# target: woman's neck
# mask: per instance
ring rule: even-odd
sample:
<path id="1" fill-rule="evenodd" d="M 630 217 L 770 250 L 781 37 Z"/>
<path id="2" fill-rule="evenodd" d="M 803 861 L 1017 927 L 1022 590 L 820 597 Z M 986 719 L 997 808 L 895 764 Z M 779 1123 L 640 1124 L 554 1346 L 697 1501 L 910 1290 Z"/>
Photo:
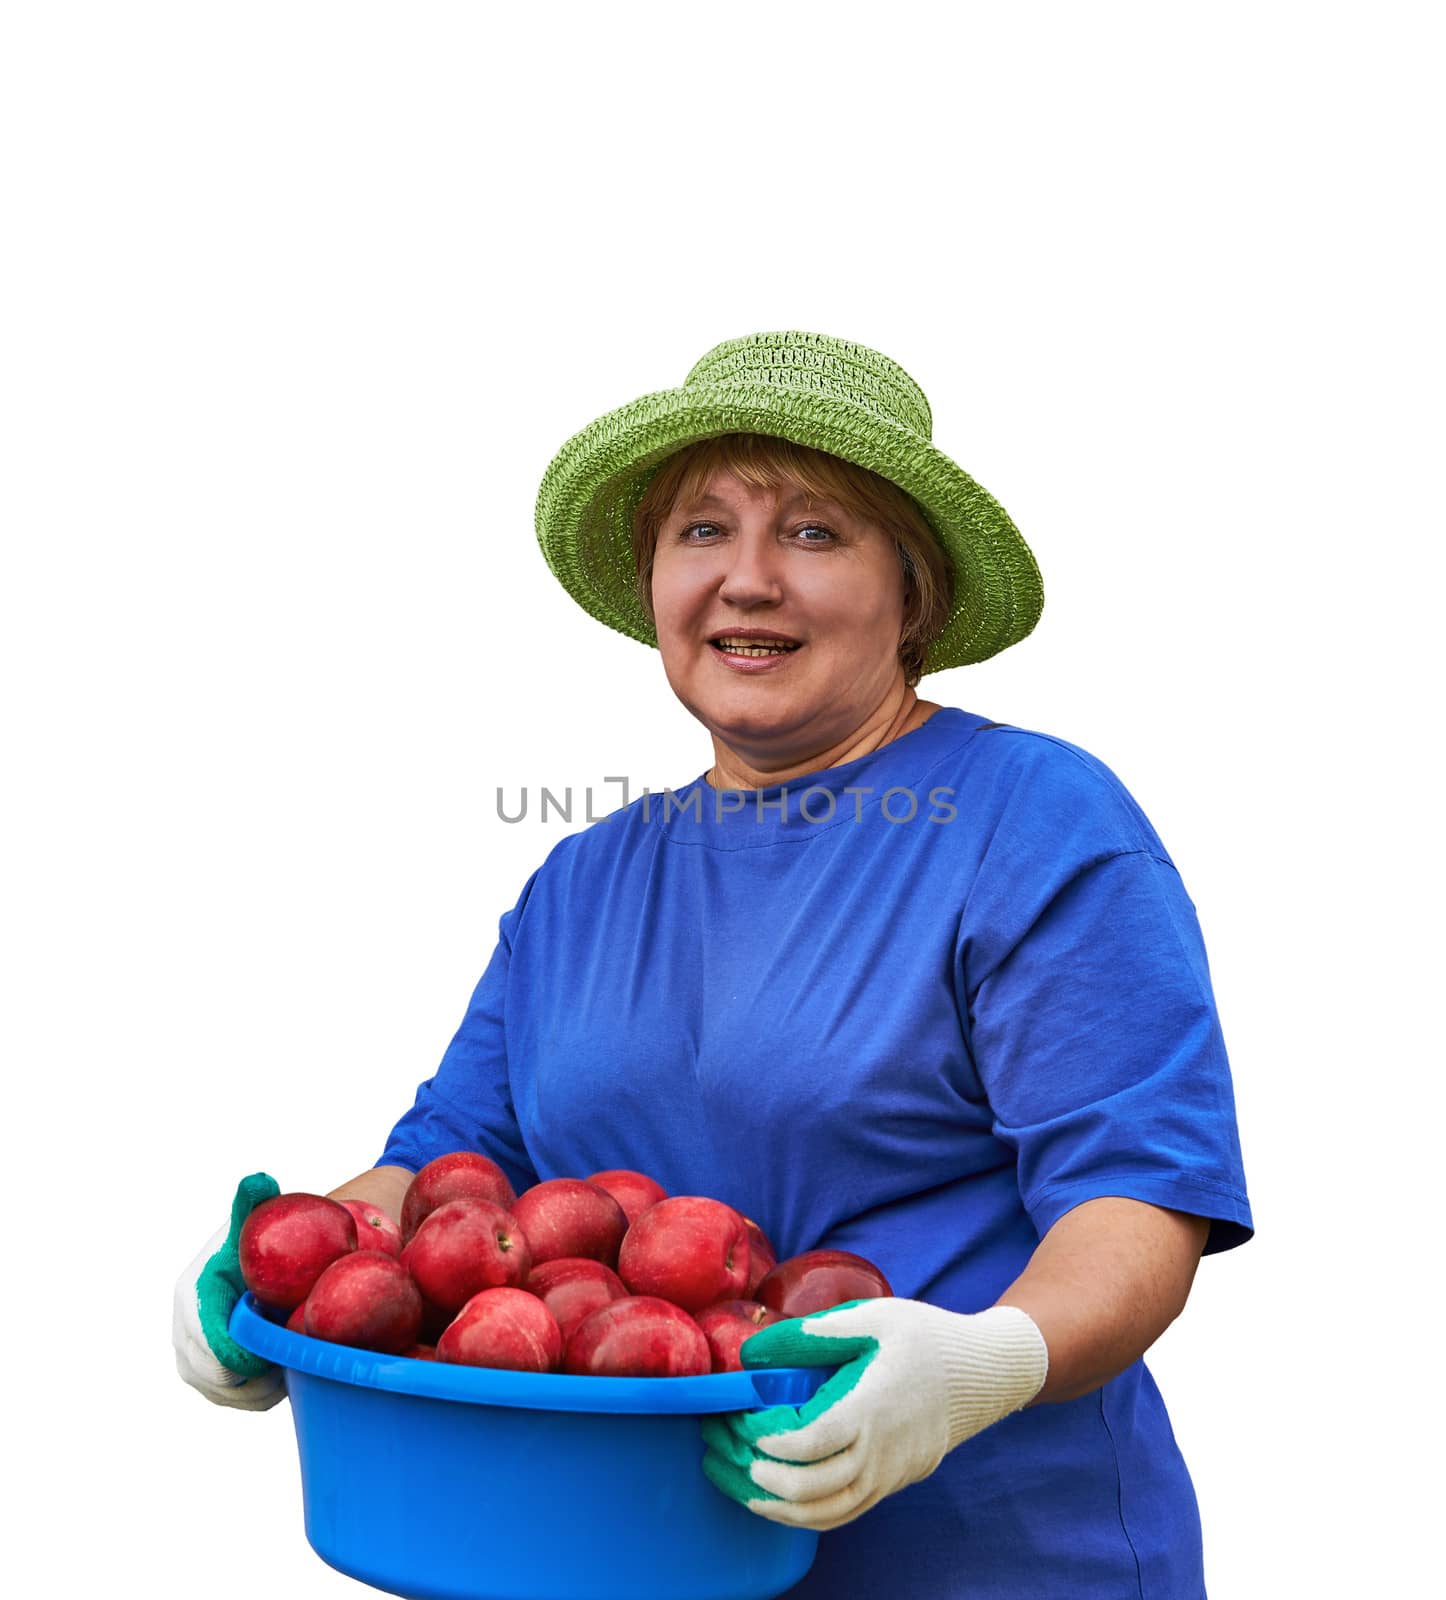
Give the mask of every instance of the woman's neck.
<path id="1" fill-rule="evenodd" d="M 825 748 L 801 755 L 793 754 L 777 765 L 755 763 L 714 735 L 715 764 L 705 776 L 706 784 L 715 789 L 754 790 L 789 781 L 796 777 L 854 761 L 923 725 L 941 707 L 936 703 L 918 699 L 912 688 L 906 686 L 897 701 L 890 699 L 847 737 Z"/>

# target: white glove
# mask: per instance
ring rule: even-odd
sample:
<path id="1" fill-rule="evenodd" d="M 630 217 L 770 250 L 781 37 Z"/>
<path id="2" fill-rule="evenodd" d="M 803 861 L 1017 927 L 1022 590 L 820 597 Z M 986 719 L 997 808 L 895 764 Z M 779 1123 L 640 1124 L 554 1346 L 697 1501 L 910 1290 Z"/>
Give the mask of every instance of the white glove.
<path id="1" fill-rule="evenodd" d="M 828 1531 L 851 1521 L 888 1495 L 930 1475 L 953 1447 L 1031 1401 L 1044 1385 L 1048 1368 L 1047 1346 L 1032 1317 L 1017 1307 L 996 1306 L 975 1314 L 955 1313 L 921 1301 L 885 1297 L 851 1302 L 824 1312 L 775 1324 L 744 1340 L 740 1354 L 745 1368 L 832 1365 L 841 1367 L 800 1409 L 786 1406 L 706 1417 L 701 1427 L 709 1447 L 703 1469 L 715 1486 L 765 1519 L 796 1527 Z"/>
<path id="2" fill-rule="evenodd" d="M 203 1331 L 200 1310 L 200 1282 L 213 1258 L 227 1243 L 233 1228 L 227 1226 L 218 1231 L 179 1278 L 175 1286 L 173 1306 L 173 1343 L 180 1377 L 216 1404 L 253 1410 L 266 1410 L 285 1397 L 285 1369 L 270 1364 L 258 1375 L 248 1377 L 229 1369 L 218 1359 Z"/>

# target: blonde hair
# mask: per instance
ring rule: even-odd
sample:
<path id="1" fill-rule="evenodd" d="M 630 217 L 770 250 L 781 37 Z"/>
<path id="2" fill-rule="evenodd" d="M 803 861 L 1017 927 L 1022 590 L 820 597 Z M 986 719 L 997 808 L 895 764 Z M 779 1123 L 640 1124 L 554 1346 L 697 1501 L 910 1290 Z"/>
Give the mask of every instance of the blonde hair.
<path id="1" fill-rule="evenodd" d="M 632 539 L 639 601 L 652 622 L 651 576 L 657 537 L 677 501 L 699 495 L 716 471 L 729 471 L 750 486 L 766 490 L 795 485 L 811 497 L 833 499 L 853 516 L 878 526 L 894 541 L 904 580 L 904 616 L 898 656 L 910 687 L 922 678 L 927 647 L 948 622 L 953 598 L 953 567 L 916 502 L 890 480 L 838 457 L 781 438 L 751 433 L 732 433 L 701 440 L 665 460 L 650 481 L 635 513 Z"/>

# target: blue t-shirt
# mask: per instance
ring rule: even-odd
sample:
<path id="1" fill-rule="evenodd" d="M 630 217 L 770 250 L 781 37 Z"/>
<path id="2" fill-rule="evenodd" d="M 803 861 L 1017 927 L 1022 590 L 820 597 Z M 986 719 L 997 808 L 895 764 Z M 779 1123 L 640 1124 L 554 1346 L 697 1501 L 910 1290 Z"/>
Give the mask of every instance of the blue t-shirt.
<path id="1" fill-rule="evenodd" d="M 1251 1237 L 1230 1073 L 1194 906 L 1152 825 L 1115 775 L 1094 756 L 1063 740 L 943 707 L 923 725 L 863 758 L 758 791 L 714 791 L 701 777 L 672 794 L 646 796 L 556 844 L 500 924 L 500 939 L 444 1061 L 395 1128 L 379 1161 L 415 1169 L 446 1150 L 477 1148 L 499 1162 L 516 1186 L 618 1166 L 650 1173 L 671 1193 L 713 1195 L 755 1218 L 784 1257 L 817 1247 L 849 1248 L 879 1264 L 897 1293 L 967 1313 L 988 1308 L 1024 1268 L 1043 1233 L 1072 1207 L 1097 1196 L 1122 1196 L 1211 1218 L 1207 1254 Z M 1090 1395 L 1019 1411 L 953 1450 L 932 1475 L 822 1538 L 815 1566 L 790 1597 L 887 1594 L 896 1599 L 1193 1600 L 1204 1594 L 1199 1518 L 1193 1489 L 1152 1374 L 1139 1362 Z"/>

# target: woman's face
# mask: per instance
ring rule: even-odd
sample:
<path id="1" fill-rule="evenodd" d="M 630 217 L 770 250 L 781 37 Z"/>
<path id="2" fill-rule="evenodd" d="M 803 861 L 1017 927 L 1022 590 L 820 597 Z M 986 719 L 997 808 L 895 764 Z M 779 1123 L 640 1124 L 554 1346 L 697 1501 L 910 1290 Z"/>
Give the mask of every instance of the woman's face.
<path id="1" fill-rule="evenodd" d="M 757 489 L 720 470 L 694 501 L 675 503 L 658 536 L 650 585 L 658 640 L 669 684 L 688 709 L 727 745 L 761 764 L 779 765 L 848 739 L 904 680 L 898 654 L 904 604 L 903 576 L 894 541 L 878 526 L 850 515 L 832 501 L 808 501 L 801 488 Z M 786 654 L 749 657 L 727 652 L 711 641 L 752 630 L 768 630 L 798 645 Z"/>

